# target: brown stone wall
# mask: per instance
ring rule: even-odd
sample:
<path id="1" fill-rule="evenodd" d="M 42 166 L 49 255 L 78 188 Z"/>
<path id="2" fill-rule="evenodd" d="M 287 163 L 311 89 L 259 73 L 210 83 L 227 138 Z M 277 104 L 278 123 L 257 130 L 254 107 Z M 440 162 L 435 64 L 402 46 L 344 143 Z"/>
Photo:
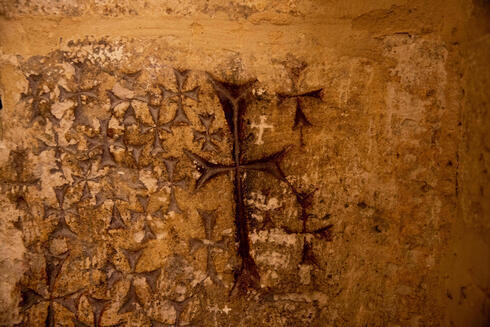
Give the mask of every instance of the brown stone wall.
<path id="1" fill-rule="evenodd" d="M 486 326 L 489 322 L 489 229 L 490 203 L 488 170 L 490 157 L 489 85 L 490 5 L 484 0 L 414 1 L 383 0 L 371 1 L 153 1 L 0 1 L 0 154 L 0 326 Z"/>

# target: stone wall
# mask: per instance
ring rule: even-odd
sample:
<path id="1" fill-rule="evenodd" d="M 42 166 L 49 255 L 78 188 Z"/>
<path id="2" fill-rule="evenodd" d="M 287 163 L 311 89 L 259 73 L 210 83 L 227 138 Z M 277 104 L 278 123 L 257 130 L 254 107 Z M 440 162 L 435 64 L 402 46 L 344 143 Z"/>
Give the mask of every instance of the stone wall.
<path id="1" fill-rule="evenodd" d="M 0 112 L 0 309 L 0 326 L 486 326 L 489 322 L 489 182 L 490 124 L 488 112 L 490 20 L 488 0 L 412 1 L 294 1 L 154 1 L 18 1 L 0 0 L 0 94 L 3 106 Z"/>

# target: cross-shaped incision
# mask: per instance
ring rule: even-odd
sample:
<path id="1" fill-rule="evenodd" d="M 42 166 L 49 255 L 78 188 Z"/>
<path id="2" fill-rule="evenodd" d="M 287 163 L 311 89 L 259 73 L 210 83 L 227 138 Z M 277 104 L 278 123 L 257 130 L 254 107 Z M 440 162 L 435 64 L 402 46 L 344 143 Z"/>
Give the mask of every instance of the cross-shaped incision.
<path id="1" fill-rule="evenodd" d="M 199 215 L 200 215 L 205 232 L 205 238 L 203 239 L 192 238 L 190 241 L 190 249 L 192 254 L 203 247 L 205 247 L 207 252 L 206 271 L 208 276 L 212 282 L 220 286 L 224 286 L 222 282 L 219 278 L 216 269 L 213 258 L 213 253 L 215 249 L 226 251 L 227 247 L 227 241 L 223 238 L 218 241 L 213 241 L 213 234 L 216 223 L 216 215 L 215 211 L 211 211 L 201 210 L 198 209 Z"/>
<path id="2" fill-rule="evenodd" d="M 91 160 L 85 160 L 79 161 L 79 165 L 80 171 L 78 172 L 72 172 L 73 186 L 77 186 L 83 183 L 82 194 L 79 201 L 83 201 L 91 198 L 92 196 L 90 188 L 89 183 L 98 183 L 102 179 L 103 175 L 95 175 L 92 168 L 93 165 Z"/>
<path id="3" fill-rule="evenodd" d="M 22 193 L 21 194 L 25 192 L 29 186 L 36 186 L 40 191 L 41 187 L 41 182 L 40 178 L 33 178 L 26 174 L 26 166 L 29 161 L 28 158 L 27 151 L 19 148 L 10 150 L 7 169 L 0 180 L 0 192 Z M 25 204 L 27 203 L 19 193 L 17 198 Z M 10 174 L 6 173 L 10 171 Z"/>
<path id="4" fill-rule="evenodd" d="M 160 90 L 161 88 L 163 100 L 168 100 L 174 103 L 176 103 L 177 107 L 174 117 L 168 122 L 169 126 L 190 125 L 189 119 L 184 109 L 184 99 L 188 98 L 198 102 L 198 97 L 199 85 L 190 90 L 184 91 L 184 87 L 189 76 L 189 70 L 184 70 L 182 71 L 174 69 L 174 73 L 176 81 L 176 91 L 174 91 L 167 89 L 161 85 L 159 85 Z"/>
<path id="5" fill-rule="evenodd" d="M 313 245 L 308 236 L 317 236 L 329 240 L 331 239 L 331 229 L 334 225 L 329 224 L 324 227 L 317 229 L 312 231 L 308 229 L 307 221 L 313 215 L 307 212 L 311 207 L 313 203 L 313 197 L 315 191 L 307 192 L 303 192 L 299 191 L 291 184 L 289 184 L 301 208 L 300 217 L 301 222 L 302 220 L 302 227 L 300 232 L 294 232 L 286 229 L 286 232 L 290 233 L 299 234 L 303 234 L 303 245 L 301 263 L 302 264 L 319 266 L 317 261 L 314 255 Z"/>
<path id="6" fill-rule="evenodd" d="M 172 324 L 163 323 L 153 319 L 150 319 L 151 323 L 150 327 L 191 327 L 196 326 L 191 323 L 185 325 L 181 323 L 182 317 L 183 314 L 187 306 L 192 299 L 192 297 L 187 298 L 181 301 L 169 300 L 170 304 L 174 307 L 176 314 L 175 322 Z"/>
<path id="7" fill-rule="evenodd" d="M 149 104 L 148 106 L 150 114 L 152 118 L 152 125 L 145 125 L 141 126 L 140 130 L 142 133 L 146 133 L 151 130 L 153 134 L 153 142 L 151 154 L 156 156 L 158 153 L 165 152 L 161 144 L 160 134 L 163 132 L 172 133 L 170 123 L 163 123 L 165 124 L 160 123 L 160 107 Z"/>
<path id="8" fill-rule="evenodd" d="M 78 216 L 78 211 L 71 209 L 65 209 L 64 204 L 66 193 L 69 186 L 68 184 L 66 184 L 57 187 L 53 187 L 56 196 L 58 207 L 44 206 L 44 219 L 45 219 L 53 215 L 57 215 L 58 222 L 55 228 L 50 235 L 50 239 L 55 238 L 68 238 L 72 239 L 76 237 L 76 235 L 69 226 L 66 220 L 67 214 Z"/>
<path id="9" fill-rule="evenodd" d="M 121 201 L 128 202 L 129 200 L 127 196 L 123 194 L 118 193 L 112 189 L 110 190 L 101 191 L 95 195 L 96 199 L 95 207 L 97 208 L 101 206 L 106 200 L 111 200 L 113 204 L 111 210 L 111 219 L 108 228 L 110 230 L 118 229 L 122 229 L 127 227 L 125 223 L 117 206 L 117 201 Z"/>
<path id="10" fill-rule="evenodd" d="M 148 221 L 150 215 L 151 216 L 159 218 L 162 218 L 162 216 L 160 208 L 150 213 L 149 210 L 149 205 L 150 199 L 148 195 L 137 195 L 138 202 L 139 202 L 143 210 L 142 212 L 138 212 L 134 211 L 131 212 L 131 216 L 132 220 L 135 220 L 142 217 L 144 219 L 143 224 L 143 237 L 138 241 L 142 243 L 157 238 L 151 227 Z"/>
<path id="11" fill-rule="evenodd" d="M 47 291 L 46 289 L 47 296 L 42 295 L 30 288 L 26 288 L 21 291 L 22 299 L 21 306 L 24 311 L 30 309 L 31 307 L 41 303 L 48 303 L 47 313 L 44 326 L 49 327 L 53 327 L 57 326 L 55 318 L 55 312 L 54 303 L 57 303 L 61 305 L 72 313 L 76 315 L 79 299 L 82 294 L 80 290 L 63 295 L 55 295 L 59 294 L 55 289 L 55 285 L 62 269 L 64 263 L 69 254 L 68 251 L 59 255 L 53 255 L 46 250 L 45 257 L 46 266 L 45 271 L 47 283 L 46 282 Z"/>
<path id="12" fill-rule="evenodd" d="M 77 318 L 72 319 L 74 327 L 101 327 L 101 321 L 102 315 L 107 306 L 111 301 L 106 299 L 101 299 L 95 298 L 91 296 L 86 296 L 87 299 L 92 309 L 93 319 L 93 323 L 94 324 L 90 325 L 81 321 Z M 117 324 L 108 326 L 106 327 L 113 327 L 122 326 L 118 322 Z"/>
<path id="13" fill-rule="evenodd" d="M 303 146 L 305 145 L 304 141 L 303 128 L 308 128 L 312 126 L 311 122 L 307 118 L 303 110 L 304 108 L 304 104 L 307 99 L 321 99 L 322 88 L 306 92 L 301 92 L 297 86 L 300 74 L 306 68 L 306 64 L 302 63 L 291 68 L 290 72 L 292 83 L 292 93 L 279 93 L 279 104 L 288 99 L 293 99 L 295 104 L 295 114 L 293 126 L 293 130 L 299 129 L 300 135 L 300 145 Z"/>
<path id="14" fill-rule="evenodd" d="M 37 139 L 38 147 L 32 152 L 37 155 L 38 155 L 46 151 L 53 151 L 54 155 L 56 168 L 50 169 L 50 173 L 53 174 L 60 172 L 64 177 L 64 173 L 62 165 L 62 157 L 64 153 L 75 154 L 76 152 L 76 145 L 62 146 L 59 141 L 59 136 L 57 131 L 53 129 L 53 140 L 54 145 L 50 145 L 43 141 L 44 140 Z"/>
<path id="15" fill-rule="evenodd" d="M 112 134 L 112 132 L 109 128 L 109 119 L 99 119 L 99 123 L 100 127 L 98 136 L 88 137 L 87 138 L 89 145 L 88 149 L 90 152 L 97 149 L 102 151 L 100 165 L 99 169 L 108 166 L 112 167 L 117 166 L 113 156 L 111 152 L 111 145 L 115 148 L 125 149 L 125 145 L 118 139 L 113 139 L 109 133 Z"/>
<path id="16" fill-rule="evenodd" d="M 83 125 L 90 125 L 90 121 L 87 116 L 83 112 L 83 102 L 91 98 L 96 100 L 98 86 L 96 85 L 90 88 L 80 88 L 81 82 L 82 71 L 83 67 L 82 64 L 74 64 L 75 72 L 74 76 L 78 89 L 70 91 L 59 85 L 59 101 L 63 102 L 67 100 L 73 100 L 75 103 L 75 107 L 73 108 L 74 120 L 74 126 Z"/>
<path id="17" fill-rule="evenodd" d="M 233 138 L 232 165 L 214 164 L 187 150 L 183 150 L 186 154 L 196 165 L 201 174 L 196 183 L 196 190 L 200 189 L 208 182 L 217 176 L 231 172 L 234 174 L 234 189 L 236 234 L 238 242 L 238 251 L 242 261 L 241 266 L 236 277 L 234 288 L 245 292 L 251 287 L 258 288 L 260 279 L 256 264 L 250 252 L 248 216 L 245 204 L 245 195 L 244 182 L 245 174 L 249 171 L 257 171 L 267 173 L 281 181 L 287 182 L 285 176 L 280 167 L 280 163 L 286 152 L 286 148 L 263 158 L 248 161 L 243 158 L 242 143 L 244 138 L 243 123 L 243 115 L 246 109 L 251 87 L 254 81 L 239 85 L 220 82 L 209 75 L 210 80 L 218 96 L 230 131 Z"/>
<path id="18" fill-rule="evenodd" d="M 179 188 L 183 190 L 187 189 L 187 178 L 183 178 L 179 180 L 176 180 L 175 171 L 176 166 L 178 162 L 177 158 L 170 157 L 170 158 L 163 159 L 166 169 L 168 177 L 168 181 L 158 180 L 157 185 L 157 191 L 164 189 L 169 189 L 169 204 L 166 213 L 174 212 L 179 214 L 183 212 L 182 211 L 177 201 L 176 196 L 176 188 Z"/>
<path id="19" fill-rule="evenodd" d="M 46 122 L 46 116 L 52 123 L 57 125 L 59 121 L 56 117 L 53 116 L 49 110 L 44 110 L 42 105 L 50 101 L 49 92 L 43 92 L 41 85 L 42 76 L 33 74 L 28 76 L 27 75 L 28 85 L 28 93 L 21 93 L 21 101 L 32 101 L 31 106 L 31 116 L 29 122 L 29 126 L 32 126 L 35 122 L 44 123 Z"/>
<path id="20" fill-rule="evenodd" d="M 213 132 L 211 132 L 211 127 L 216 117 L 212 114 L 200 114 L 199 117 L 201 123 L 204 127 L 205 131 L 199 131 L 193 128 L 193 142 L 199 142 L 204 141 L 201 148 L 202 151 L 211 152 L 218 152 L 219 148 L 215 142 L 221 142 L 223 138 L 224 134 L 222 129 L 220 128 Z"/>
<path id="21" fill-rule="evenodd" d="M 135 96 L 131 98 L 123 98 L 116 96 L 111 90 L 106 90 L 110 100 L 110 108 L 111 112 L 114 111 L 114 108 L 123 103 L 127 103 L 128 106 L 123 117 L 123 123 L 125 127 L 132 125 L 137 124 L 136 114 L 132 103 L 136 101 L 145 103 L 149 100 L 147 96 Z"/>
<path id="22" fill-rule="evenodd" d="M 151 291 L 155 293 L 159 276 L 161 272 L 160 268 L 154 270 L 143 272 L 137 272 L 136 269 L 144 249 L 132 250 L 121 249 L 128 262 L 130 269 L 130 273 L 125 273 L 117 269 L 113 264 L 109 262 L 104 266 L 103 271 L 106 273 L 108 286 L 110 288 L 117 282 L 123 279 L 125 275 L 130 279 L 130 287 L 124 298 L 118 311 L 119 314 L 123 314 L 128 312 L 132 312 L 139 307 L 144 308 L 144 303 L 138 295 L 136 290 L 135 281 L 136 278 L 144 278 Z"/>

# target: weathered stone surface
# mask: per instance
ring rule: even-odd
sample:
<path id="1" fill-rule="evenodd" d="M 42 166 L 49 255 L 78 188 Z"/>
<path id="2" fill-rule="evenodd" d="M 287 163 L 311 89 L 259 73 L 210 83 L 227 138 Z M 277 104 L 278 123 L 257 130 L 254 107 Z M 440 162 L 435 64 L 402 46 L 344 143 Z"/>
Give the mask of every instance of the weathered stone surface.
<path id="1" fill-rule="evenodd" d="M 488 321 L 489 152 L 488 77 L 489 3 L 478 1 L 314 1 L 47 1 L 0 1 L 0 91 L 3 107 L 0 111 L 0 248 L 0 326 L 484 326 Z"/>

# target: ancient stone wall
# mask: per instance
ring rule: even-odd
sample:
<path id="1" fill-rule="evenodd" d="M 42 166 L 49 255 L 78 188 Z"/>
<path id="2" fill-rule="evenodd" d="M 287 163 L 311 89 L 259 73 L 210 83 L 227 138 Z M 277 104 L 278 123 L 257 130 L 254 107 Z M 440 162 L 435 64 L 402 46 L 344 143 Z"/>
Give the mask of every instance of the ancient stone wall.
<path id="1" fill-rule="evenodd" d="M 490 6 L 486 0 L 416 1 L 277 1 L 109 1 L 16 1 L 0 0 L 0 215 L 0 326 L 484 326 L 489 323 L 489 183 L 490 123 L 488 113 Z"/>

